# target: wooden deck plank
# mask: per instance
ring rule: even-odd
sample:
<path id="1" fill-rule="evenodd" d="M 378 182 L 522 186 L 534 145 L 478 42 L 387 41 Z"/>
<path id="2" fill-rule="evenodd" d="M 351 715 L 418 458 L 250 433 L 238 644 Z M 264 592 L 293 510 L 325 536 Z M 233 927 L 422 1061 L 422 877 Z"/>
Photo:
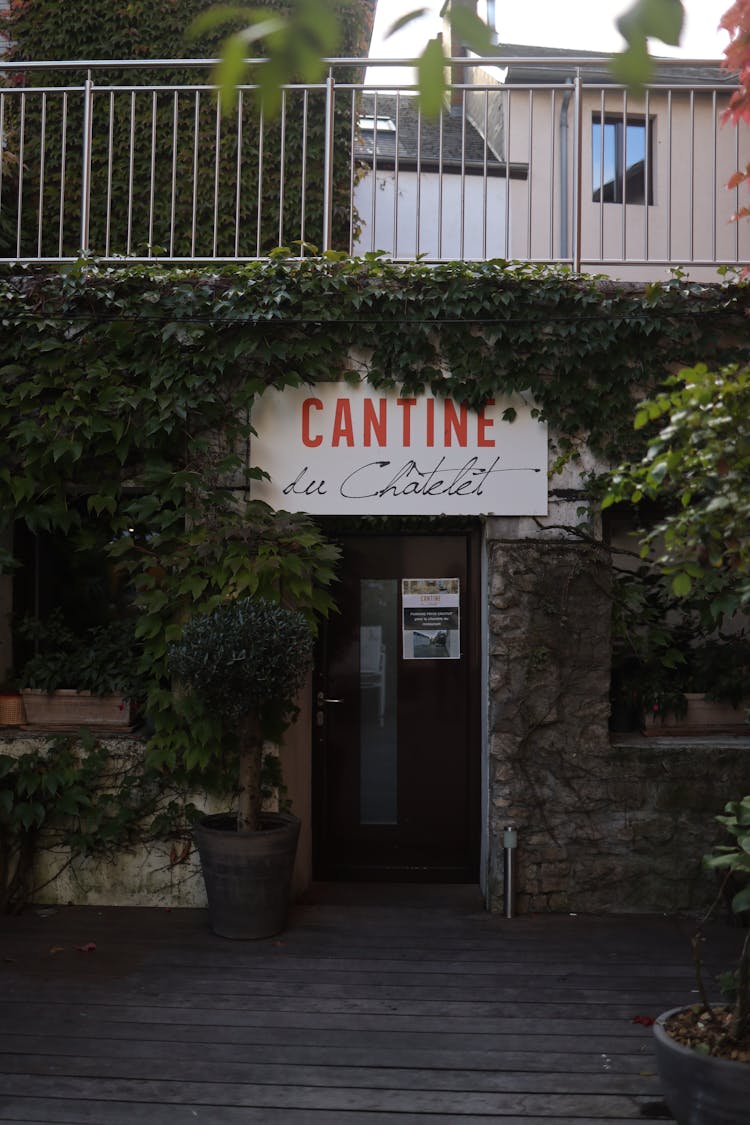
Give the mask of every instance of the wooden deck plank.
<path id="1" fill-rule="evenodd" d="M 300 1045 L 249 1043 L 230 1033 L 189 1041 L 177 1028 L 181 1058 L 220 1061 L 257 1062 L 265 1065 L 293 1067 L 295 1079 L 299 1068 L 344 1066 L 350 1069 L 429 1069 L 432 1073 L 456 1069 L 456 1052 L 449 1049 L 424 1051 L 417 1048 L 392 1050 L 346 1045 L 331 1050 L 330 1046 L 305 1043 Z M 636 1074 L 653 1074 L 650 1039 L 644 1035 L 644 1040 L 629 1053 L 620 1050 L 612 1056 L 602 1052 L 518 1050 L 461 1052 L 461 1072 L 476 1074 L 509 1072 L 593 1075 Z M 88 1051 L 91 1055 L 100 1054 L 113 1058 L 170 1058 L 175 1048 L 175 1037 L 164 1028 L 165 1038 L 114 1038 L 112 1034 L 90 1038 L 67 1035 L 63 1037 L 19 1034 L 5 1037 L 8 1043 L 0 1045 L 0 1051 L 7 1057 L 18 1051 L 30 1051 L 62 1058 Z"/>
<path id="2" fill-rule="evenodd" d="M 450 1036 L 454 1042 L 475 1043 L 480 1040 L 488 1043 L 500 1038 L 538 1034 L 541 1023 L 548 1037 L 602 1037 L 615 1035 L 621 1038 L 642 1038 L 642 1029 L 632 1023 L 632 1014 L 624 1018 L 602 1010 L 596 1016 L 567 1014 L 562 1018 L 551 1016 L 542 1009 L 537 1015 L 529 1004 L 527 1014 L 492 1018 L 469 1015 L 454 1017 L 447 1024 L 445 1016 L 391 1013 L 375 1014 L 358 1011 L 320 1011 L 316 1004 L 307 1009 L 277 1010 L 267 1003 L 260 1007 L 243 1000 L 223 998 L 210 1005 L 206 999 L 202 1004 L 121 1004 L 95 1003 L 88 997 L 74 1001 L 80 1018 L 105 1023 L 125 1023 L 162 1022 L 167 1012 L 179 1013 L 175 1023 L 206 1025 L 219 1022 L 225 1026 L 261 1028 L 265 1031 L 288 1029 L 299 1031 L 312 1029 L 320 1033 L 371 1033 L 373 1037 L 388 1035 Z M 54 1017 L 56 1012 L 68 1013 L 71 1002 L 30 1004 L 21 1000 L 5 1000 L 0 1018 L 0 1029 L 19 1029 Z"/>
<path id="3" fill-rule="evenodd" d="M 103 1102 L 139 1101 L 155 1104 L 201 1105 L 283 1109 L 315 1109 L 337 1114 L 352 1112 L 407 1113 L 446 1113 L 457 1118 L 464 1116 L 521 1116 L 525 1113 L 541 1116 L 549 1113 L 553 1097 L 555 1112 L 569 1116 L 594 1116 L 607 1114 L 615 1119 L 631 1117 L 649 1097 L 615 1094 L 581 1093 L 493 1092 L 414 1090 L 276 1085 L 233 1084 L 228 1082 L 172 1082 L 146 1079 L 84 1078 L 56 1075 L 51 1077 L 35 1075 L 5 1075 L 3 1081 L 3 1100 L 13 1102 L 14 1097 L 23 1095 L 33 1077 L 35 1097 L 55 1097 L 60 1100 L 85 1098 Z"/>
<path id="4" fill-rule="evenodd" d="M 263 1109 L 256 1110 L 245 1107 L 214 1107 L 179 1105 L 156 1106 L 148 1103 L 136 1103 L 126 1106 L 103 1102 L 85 1102 L 72 1108 L 52 1099 L 30 1099 L 28 1103 L 19 1107 L 17 1117 L 4 1117 L 0 1106 L 0 1120 L 6 1125 L 132 1125 L 136 1122 L 146 1122 L 150 1125 L 184 1125 L 186 1120 L 209 1125 L 332 1125 L 330 1110 Z M 487 1125 L 488 1121 L 502 1119 L 496 1115 L 489 1116 L 406 1113 L 395 1116 L 391 1113 L 349 1112 L 344 1116 L 338 1115 L 336 1122 L 348 1125 L 392 1125 L 397 1119 L 397 1125 L 457 1125 Z M 609 1122 L 623 1119 L 610 1116 L 563 1117 L 555 1113 L 542 1116 L 523 1116 L 524 1125 L 605 1125 Z M 640 1114 L 637 1119 L 643 1125 L 665 1125 L 663 1116 L 656 1118 Z M 516 1114 L 506 1120 L 520 1120 Z"/>
<path id="5" fill-rule="evenodd" d="M 656 1075 L 642 1072 L 612 1075 L 604 1073 L 586 1075 L 584 1081 L 577 1073 L 550 1074 L 545 1071 L 532 1072 L 499 1070 L 473 1071 L 442 1068 L 425 1069 L 363 1066 L 298 1066 L 295 1071 L 295 1082 L 305 1087 L 364 1088 L 413 1091 L 489 1092 L 580 1093 L 584 1084 L 586 1093 L 639 1095 L 655 1097 L 658 1093 Z M 208 1059 L 200 1052 L 189 1058 L 181 1051 L 177 1058 L 115 1057 L 94 1049 L 88 1055 L 49 1058 L 43 1054 L 6 1053 L 0 1060 L 0 1073 L 7 1075 L 35 1075 L 52 1077 L 61 1073 L 74 1078 L 160 1079 L 170 1082 L 198 1082 L 280 1086 L 288 1084 L 288 1067 L 280 1063 L 263 1063 L 213 1058 Z"/>
<path id="6" fill-rule="evenodd" d="M 521 1043 L 518 1034 L 498 1035 L 489 1038 L 480 1036 L 472 1037 L 452 1034 L 448 1031 L 441 1035 L 413 1030 L 402 1032 L 359 1032 L 354 1028 L 314 1033 L 315 1042 L 331 1051 L 333 1058 L 338 1050 L 348 1051 L 353 1047 L 372 1052 L 380 1052 L 379 1058 L 397 1059 L 400 1052 L 440 1052 L 443 1059 L 452 1059 L 451 1065 L 464 1065 L 462 1060 L 501 1054 L 505 1051 L 522 1047 L 525 1052 L 591 1053 L 615 1056 L 619 1053 L 633 1054 L 642 1040 L 630 1036 L 626 1042 L 614 1032 L 608 1035 L 567 1035 L 558 1037 L 542 1032 L 525 1035 Z M 242 1040 L 248 1048 L 265 1045 L 276 1047 L 303 1046 L 311 1040 L 310 1028 L 285 1027 L 264 1029 L 260 1026 L 256 1028 L 242 1028 Z M 55 1025 L 57 1035 L 66 1037 L 82 1030 L 84 1026 L 93 1034 L 121 1034 L 130 1038 L 144 1035 L 148 1025 L 135 1023 L 114 1027 L 106 1022 L 72 1021 L 65 1020 Z M 186 1025 L 165 1023 L 156 1024 L 152 1041 L 166 1041 L 172 1034 L 177 1042 Z M 208 1023 L 192 1038 L 193 1042 L 211 1041 L 215 1030 L 221 1030 L 220 1023 Z M 19 1032 L 33 1029 L 34 1022 L 19 1026 Z"/>
<path id="7" fill-rule="evenodd" d="M 541 1000 L 530 1001 L 528 990 L 516 989 L 493 993 L 494 1001 L 484 1001 L 467 996 L 462 999 L 435 999 L 430 996 L 403 997 L 403 990 L 393 988 L 388 996 L 351 996 L 348 989 L 330 988 L 321 996 L 320 989 L 300 987 L 292 992 L 283 988 L 284 982 L 269 982 L 267 988 L 248 988 L 246 982 L 236 981 L 225 987 L 217 984 L 213 990 L 201 988 L 195 996 L 181 987 L 170 990 L 161 983 L 159 988 L 137 987 L 112 993 L 99 986 L 88 988 L 86 998 L 88 1005 L 110 1003 L 126 1007 L 135 1004 L 182 1008 L 200 1008 L 210 1004 L 211 1008 L 252 1007 L 257 1012 L 267 1010 L 277 1013 L 312 1012 L 333 1014 L 384 1015 L 396 1018 L 418 1017 L 425 1020 L 433 1018 L 479 1022 L 494 1019 L 507 1019 L 510 1012 L 517 1018 L 527 1012 L 539 1019 L 600 1019 L 604 1010 L 610 1020 L 626 1020 L 652 1006 L 656 995 L 665 996 L 665 988 L 630 992 L 611 990 L 601 994 L 554 988 L 555 1001 Z M 67 987 L 51 986 L 47 992 L 47 1005 L 67 1005 L 80 1001 L 80 988 L 71 985 Z M 25 1003 L 26 987 L 21 983 L 5 989 L 4 1003 Z M 691 992 L 687 980 L 684 987 L 673 992 L 678 999 Z"/>
<path id="8" fill-rule="evenodd" d="M 526 1125 L 599 1125 L 614 1121 L 661 1121 L 650 1031 L 632 1020 L 681 1001 L 693 986 L 688 922 L 670 919 L 560 917 L 497 919 L 477 912 L 475 896 L 451 888 L 428 892 L 419 907 L 422 888 L 397 891 L 393 902 L 380 887 L 368 906 L 366 889 L 359 889 L 355 904 L 319 901 L 295 910 L 288 931 L 279 939 L 253 943 L 223 941 L 209 932 L 204 912 L 58 908 L 0 922 L 0 1122 L 45 1125 L 171 1125 L 197 1119 L 209 1125 L 305 1125 L 506 1121 Z M 718 968 L 741 937 L 721 929 L 715 955 Z M 95 941 L 93 954 L 74 948 Z"/>

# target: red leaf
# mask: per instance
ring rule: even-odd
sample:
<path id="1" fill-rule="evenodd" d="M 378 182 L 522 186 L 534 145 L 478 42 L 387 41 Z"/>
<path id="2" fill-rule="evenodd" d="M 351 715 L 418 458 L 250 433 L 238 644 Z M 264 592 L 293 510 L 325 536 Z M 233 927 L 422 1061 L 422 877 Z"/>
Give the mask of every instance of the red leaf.
<path id="1" fill-rule="evenodd" d="M 92 952 L 96 950 L 96 943 L 90 942 L 85 944 L 76 946 L 75 949 L 82 952 Z"/>
<path id="2" fill-rule="evenodd" d="M 655 1021 L 652 1017 L 639 1015 L 634 1017 L 631 1022 L 635 1024 L 639 1024 L 644 1026 L 649 1027 L 653 1025 Z"/>

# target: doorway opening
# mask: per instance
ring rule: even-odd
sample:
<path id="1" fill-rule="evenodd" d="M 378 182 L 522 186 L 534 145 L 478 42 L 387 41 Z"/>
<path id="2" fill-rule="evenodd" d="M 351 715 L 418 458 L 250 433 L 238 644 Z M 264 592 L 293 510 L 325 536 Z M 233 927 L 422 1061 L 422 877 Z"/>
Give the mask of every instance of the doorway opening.
<path id="1" fill-rule="evenodd" d="M 337 596 L 340 612 L 329 619 L 320 638 L 313 699 L 313 876 L 320 880 L 415 882 L 477 882 L 479 877 L 481 825 L 481 537 L 479 528 L 434 527 L 428 531 L 391 533 L 329 532 L 343 548 Z"/>

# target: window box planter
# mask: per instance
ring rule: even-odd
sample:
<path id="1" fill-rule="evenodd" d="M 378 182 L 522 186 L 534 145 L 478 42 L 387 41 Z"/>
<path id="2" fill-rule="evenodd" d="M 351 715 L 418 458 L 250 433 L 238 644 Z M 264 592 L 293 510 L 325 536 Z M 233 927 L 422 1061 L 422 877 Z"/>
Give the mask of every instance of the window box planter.
<path id="1" fill-rule="evenodd" d="M 697 734 L 750 734 L 750 726 L 746 721 L 747 712 L 750 705 L 750 699 L 741 701 L 736 708 L 726 701 L 709 699 L 704 693 L 686 693 L 687 710 L 684 715 L 676 716 L 670 712 L 664 715 L 657 713 L 651 716 L 647 720 L 645 733 L 651 736 Z"/>
<path id="2" fill-rule="evenodd" d="M 22 694 L 27 724 L 33 726 L 74 729 L 85 725 L 126 729 L 131 725 L 131 703 L 118 694 L 97 696 L 89 692 L 70 689 L 60 689 L 49 693 L 41 689 L 23 689 Z"/>

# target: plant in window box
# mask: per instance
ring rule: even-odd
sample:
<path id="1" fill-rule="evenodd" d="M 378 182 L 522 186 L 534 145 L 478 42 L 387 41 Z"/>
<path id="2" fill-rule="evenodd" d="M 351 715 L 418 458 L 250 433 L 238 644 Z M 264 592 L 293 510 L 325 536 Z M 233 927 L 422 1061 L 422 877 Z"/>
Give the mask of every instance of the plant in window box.
<path id="1" fill-rule="evenodd" d="M 83 725 L 126 727 L 130 726 L 133 711 L 145 694 L 143 678 L 139 671 L 140 647 L 135 638 L 133 624 L 126 620 L 93 627 L 79 635 L 66 625 L 60 612 L 55 610 L 45 622 L 27 618 L 19 627 L 18 634 L 37 645 L 37 652 L 24 664 L 19 678 L 27 720 L 32 725 L 76 728 Z"/>
<path id="2" fill-rule="evenodd" d="M 296 700 L 312 662 L 312 633 L 304 615 L 255 596 L 225 601 L 211 612 L 188 619 L 179 641 L 169 649 L 169 668 L 182 690 L 193 694 L 219 722 L 224 733 L 235 735 L 238 747 L 238 812 L 205 817 L 194 833 L 203 869 L 212 927 L 219 935 L 232 938 L 261 938 L 277 932 L 284 926 L 300 824 L 290 813 L 263 813 L 261 777 L 264 732 L 281 730 L 296 713 Z M 217 744 L 216 755 L 222 755 L 223 747 Z"/>
<path id="3" fill-rule="evenodd" d="M 641 730 L 653 734 L 743 730 L 750 691 L 750 642 L 743 631 L 717 631 L 723 616 L 716 612 L 719 598 L 712 596 L 687 602 L 676 599 L 659 576 L 646 568 L 617 577 L 613 618 L 612 727 L 616 731 Z"/>
<path id="4" fill-rule="evenodd" d="M 683 663 L 677 668 L 680 695 L 673 705 L 667 700 L 655 712 L 648 727 L 654 732 L 672 733 L 739 732 L 746 730 L 747 709 L 750 702 L 750 642 L 742 631 L 732 634 L 719 633 L 705 640 L 693 638 L 686 644 Z"/>
<path id="5" fill-rule="evenodd" d="M 635 572 L 627 571 L 615 575 L 613 608 L 612 651 L 611 726 L 614 731 L 643 730 L 668 714 L 683 715 L 686 709 L 685 690 L 687 662 L 686 654 L 690 646 L 692 627 L 683 613 L 674 614 L 674 599 L 670 598 L 663 582 L 646 567 Z"/>
<path id="6" fill-rule="evenodd" d="M 659 1016 L 654 1026 L 658 1067 L 666 1102 L 679 1125 L 735 1125 L 746 1120 L 750 1097 L 750 933 L 748 929 L 735 969 L 721 978 L 725 996 L 724 1004 L 712 1004 L 708 998 L 700 970 L 699 935 L 694 939 L 700 1003 L 668 1011 Z M 731 908 L 735 915 L 742 916 L 750 907 L 750 795 L 726 804 L 725 815 L 717 818 L 734 839 L 731 844 L 717 846 L 704 860 L 706 867 L 725 873 L 725 886 L 732 880 Z"/>

